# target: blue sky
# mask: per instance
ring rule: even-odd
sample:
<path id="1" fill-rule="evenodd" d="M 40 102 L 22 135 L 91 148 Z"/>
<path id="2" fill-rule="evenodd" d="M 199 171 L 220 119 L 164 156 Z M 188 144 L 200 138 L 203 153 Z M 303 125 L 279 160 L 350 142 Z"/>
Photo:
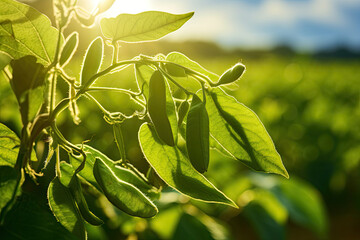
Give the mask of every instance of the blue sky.
<path id="1" fill-rule="evenodd" d="M 179 30 L 166 38 L 172 40 L 211 40 L 219 43 L 226 47 L 265 48 L 283 44 L 287 44 L 301 50 L 317 50 L 342 45 L 346 45 L 360 51 L 360 0 L 126 0 L 117 0 L 112 8 L 107 12 L 106 16 L 115 16 L 122 12 L 133 13 L 150 10 L 156 10 L 180 13 L 195 11 L 194 17 Z M 78 0 L 88 6 L 91 1 Z M 91 0 L 94 4 L 100 0 Z"/>
<path id="2" fill-rule="evenodd" d="M 194 17 L 178 32 L 169 36 L 169 39 L 184 39 L 213 40 L 226 46 L 247 47 L 253 48 L 262 47 L 269 47 L 284 43 L 289 44 L 298 49 L 307 50 L 323 49 L 344 44 L 356 49 L 360 49 L 360 0 L 183 0 L 179 1 L 159 0 L 151 0 L 147 8 L 178 13 L 190 11 L 195 11 Z"/>

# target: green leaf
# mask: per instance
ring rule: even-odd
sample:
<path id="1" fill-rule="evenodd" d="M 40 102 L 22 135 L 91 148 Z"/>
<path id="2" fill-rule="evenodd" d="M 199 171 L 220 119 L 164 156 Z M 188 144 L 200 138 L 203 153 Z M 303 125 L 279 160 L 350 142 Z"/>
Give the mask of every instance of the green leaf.
<path id="1" fill-rule="evenodd" d="M 319 194 L 312 186 L 296 178 L 292 178 L 288 181 L 280 181 L 279 185 L 275 186 L 272 190 L 279 200 L 287 209 L 291 218 L 296 222 L 310 229 L 322 237 L 326 234 L 328 226 L 327 225 L 327 218 L 323 203 Z"/>
<path id="2" fill-rule="evenodd" d="M 4 124 L 0 123 L 0 165 L 14 167 L 16 162 L 20 144 L 20 141 L 17 135 L 11 130 L 6 126 Z"/>
<path id="3" fill-rule="evenodd" d="M 261 240 L 271 240 L 276 239 L 281 240 L 285 239 L 285 230 L 284 226 L 283 226 L 274 220 L 262 206 L 255 202 L 251 202 L 251 203 L 247 205 L 244 209 L 244 214 L 250 221 L 259 235 Z"/>
<path id="4" fill-rule="evenodd" d="M 94 175 L 97 181 L 108 200 L 117 207 L 121 210 L 130 215 L 135 216 L 146 218 L 152 217 L 156 215 L 158 211 L 157 207 L 138 189 L 131 184 L 123 181 L 116 177 L 113 171 L 100 159 L 96 159 L 94 166 Z"/>
<path id="5" fill-rule="evenodd" d="M 72 178 L 75 173 L 73 166 L 66 162 L 62 161 L 61 160 L 60 165 L 61 175 L 59 179 L 62 185 L 66 187 L 69 187 L 70 183 Z"/>
<path id="6" fill-rule="evenodd" d="M 10 63 L 11 59 L 7 54 L 0 52 L 0 71 L 2 70 Z"/>
<path id="7" fill-rule="evenodd" d="M 139 140 L 142 151 L 150 165 L 154 168 L 156 172 L 168 185 L 182 193 L 195 199 L 207 202 L 212 202 L 224 204 L 236 207 L 235 203 L 228 198 L 211 183 L 202 175 L 193 168 L 190 162 L 178 148 L 162 144 L 154 129 L 148 124 L 144 123 L 140 128 L 139 133 Z"/>
<path id="8" fill-rule="evenodd" d="M 170 239 L 177 240 L 184 240 L 182 239 L 191 240 L 195 240 L 199 239 L 204 240 L 213 240 L 215 239 L 212 235 L 209 229 L 200 220 L 193 216 L 185 213 L 184 212 L 182 216 L 181 216 L 176 229 L 172 238 Z"/>
<path id="9" fill-rule="evenodd" d="M 83 170 L 79 172 L 79 175 L 96 187 L 100 189 L 94 177 L 93 172 L 94 163 L 96 158 L 100 158 L 114 173 L 120 180 L 130 183 L 138 188 L 144 193 L 149 196 L 154 197 L 155 193 L 155 189 L 150 185 L 145 182 L 132 171 L 126 168 L 116 165 L 115 162 L 110 159 L 104 154 L 97 150 L 87 145 L 83 145 L 83 149 L 87 157 L 86 160 L 85 166 Z M 81 164 L 82 158 L 75 158 L 69 154 L 70 161 L 74 168 L 76 168 Z"/>
<path id="10" fill-rule="evenodd" d="M 77 207 L 72 195 L 71 194 L 69 189 L 62 185 L 57 177 L 53 179 L 49 185 L 48 192 L 48 197 L 49 205 L 56 218 L 65 228 L 76 236 L 80 239 L 86 239 L 86 233 L 85 229 L 84 222 Z"/>
<path id="11" fill-rule="evenodd" d="M 39 196 L 30 195 L 30 194 L 23 193 L 17 200 L 11 210 L 7 214 L 4 223 L 0 228 L 1 235 L 1 239 L 16 239 L 39 240 L 57 239 L 66 240 L 76 240 L 77 238 L 63 227 L 60 223 L 58 223 L 47 205 L 39 199 Z"/>
<path id="12" fill-rule="evenodd" d="M 103 224 L 103 221 L 93 214 L 89 209 L 86 201 L 84 195 L 83 197 L 82 188 L 80 182 L 78 178 L 75 174 L 75 169 L 69 164 L 63 161 L 60 163 L 61 175 L 60 180 L 61 184 L 69 189 L 71 194 L 75 201 L 77 206 L 79 209 L 82 217 L 89 223 L 97 226 Z"/>
<path id="13" fill-rule="evenodd" d="M 138 65 L 134 65 L 135 73 L 136 78 L 139 89 L 140 89 L 140 91 L 143 86 L 144 95 L 146 99 L 148 99 L 149 93 L 149 82 L 151 77 L 155 70 L 149 66 L 147 65 L 142 65 L 136 64 Z M 143 85 L 144 83 L 144 87 Z"/>
<path id="14" fill-rule="evenodd" d="M 17 98 L 20 107 L 20 111 L 22 119 L 23 124 L 25 125 L 34 118 L 42 104 L 44 99 L 43 93 L 44 91 L 44 82 L 46 71 L 43 65 L 36 63 L 36 58 L 33 56 L 26 56 L 10 62 L 13 69 L 13 77 L 10 82 L 13 90 Z"/>
<path id="15" fill-rule="evenodd" d="M 51 26 L 50 20 L 44 15 L 27 5 L 11 0 L 2 0 L 0 3 L 0 51 L 3 51 L 9 54 L 12 58 L 17 59 L 29 55 L 35 56 L 38 60 L 38 62 L 46 66 L 50 64 L 54 58 L 55 54 L 58 36 L 59 35 L 58 30 Z M 61 35 L 61 42 L 63 41 L 63 37 Z"/>
<path id="16" fill-rule="evenodd" d="M 114 18 L 103 18 L 100 23 L 101 28 L 103 35 L 113 41 L 134 42 L 139 42 L 150 41 L 159 39 L 172 32 L 178 29 L 193 16 L 194 13 L 192 12 L 184 14 L 172 14 L 164 12 L 153 11 L 149 11 L 136 14 L 121 14 Z"/>
<path id="17" fill-rule="evenodd" d="M 208 77 L 209 77 L 212 82 L 217 82 L 219 78 L 220 77 L 216 74 L 208 70 L 203 67 L 198 63 L 196 61 L 192 60 L 183 54 L 178 52 L 171 52 L 166 56 L 166 60 L 183 66 L 189 68 L 202 74 Z"/>
<path id="18" fill-rule="evenodd" d="M 249 167 L 257 171 L 262 171 L 270 173 L 276 173 L 288 178 L 288 174 L 283 164 L 280 156 L 277 152 L 271 138 L 263 125 L 255 113 L 219 88 L 215 88 L 210 92 L 208 92 L 206 108 L 208 112 L 210 120 L 210 133 L 216 140 L 231 156 L 240 161 Z"/>
<path id="19" fill-rule="evenodd" d="M 189 112 L 187 116 L 186 131 L 186 140 L 187 150 L 190 161 L 196 170 L 202 173 L 206 172 L 208 168 L 209 162 L 209 118 L 204 104 L 201 100 L 197 95 L 193 95 L 193 96 Z"/>
<path id="20" fill-rule="evenodd" d="M 7 203 L 11 200 L 17 184 L 18 175 L 15 169 L 9 166 L 0 166 L 0 197 L 1 195 L 0 202 L 0 213 L 1 213 L 2 208 L 6 206 Z"/>

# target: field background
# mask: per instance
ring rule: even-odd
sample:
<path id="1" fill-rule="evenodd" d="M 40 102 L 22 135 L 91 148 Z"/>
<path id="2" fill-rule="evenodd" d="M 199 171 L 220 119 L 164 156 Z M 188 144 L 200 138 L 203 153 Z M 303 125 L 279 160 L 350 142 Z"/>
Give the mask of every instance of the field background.
<path id="1" fill-rule="evenodd" d="M 238 61 L 246 65 L 246 72 L 237 83 L 237 89 L 233 86 L 225 90 L 239 101 L 255 111 L 267 129 L 290 175 L 290 181 L 276 176 L 256 173 L 216 151 L 212 151 L 209 172 L 205 175 L 241 206 L 236 210 L 192 201 L 167 188 L 160 201 L 160 213 L 155 219 L 145 220 L 129 217 L 113 209 L 106 216 L 111 220 L 102 228 L 88 227 L 89 239 L 191 239 L 234 239 L 360 239 L 360 121 L 360 53 L 344 47 L 314 52 L 297 52 L 286 46 L 262 49 L 223 48 L 215 43 L 198 41 L 172 42 L 162 40 L 154 43 L 124 44 L 120 49 L 120 59 L 128 59 L 140 54 L 153 55 L 160 53 L 166 54 L 172 51 L 179 51 L 200 63 L 206 68 L 220 75 Z M 72 121 L 68 110 L 61 114 L 58 124 L 65 137 L 77 144 L 88 140 L 88 144 L 101 150 L 114 160 L 120 158 L 114 142 L 111 127 L 106 124 L 100 111 L 94 104 L 82 97 L 79 101 L 81 123 L 77 127 Z M 0 74 L 0 121 L 19 134 L 21 126 L 16 99 L 7 80 Z M 148 166 L 141 153 L 137 140 L 137 130 L 141 123 L 138 119 L 124 122 L 127 154 L 130 161 L 145 174 Z M 129 115 L 137 108 L 127 96 L 117 93 L 106 94 L 96 93 L 95 97 L 110 111 L 122 111 Z M 109 75 L 97 80 L 96 86 L 120 87 L 137 91 L 132 67 L 121 72 Z M 68 74 L 78 78 L 85 49 L 100 30 L 80 29 L 80 47 L 78 53 L 66 69 Z M 277 186 L 287 187 L 295 203 L 281 202 L 275 192 Z M 58 99 L 67 96 L 67 85 L 59 81 Z M 110 63 L 110 48 L 106 48 L 103 69 Z M 80 27 L 75 25 L 70 27 L 66 34 Z M 36 146 L 40 152 L 44 149 L 44 143 Z"/>

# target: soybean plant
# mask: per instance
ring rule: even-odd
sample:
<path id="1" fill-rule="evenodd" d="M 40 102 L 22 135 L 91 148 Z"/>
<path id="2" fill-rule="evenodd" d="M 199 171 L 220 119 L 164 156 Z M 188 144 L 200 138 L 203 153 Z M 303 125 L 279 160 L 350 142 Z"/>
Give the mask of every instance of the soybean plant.
<path id="1" fill-rule="evenodd" d="M 39 181 L 39 184 L 47 184 L 47 198 L 50 209 L 62 227 L 82 240 L 86 238 L 85 221 L 93 225 L 100 225 L 105 221 L 91 211 L 84 194 L 91 191 L 106 197 L 115 207 L 130 215 L 145 218 L 153 217 L 159 212 L 155 201 L 161 196 L 161 188 L 149 179 L 153 175 L 158 176 L 163 183 L 194 200 L 222 204 L 237 208 L 236 204 L 202 174 L 208 170 L 210 155 L 210 146 L 241 162 L 256 171 L 278 174 L 289 177 L 268 133 L 255 113 L 226 92 L 223 86 L 239 80 L 246 67 L 239 62 L 220 76 L 206 69 L 182 53 L 176 52 L 151 56 L 140 55 L 128 60 L 118 61 L 118 48 L 123 43 L 132 43 L 157 40 L 178 29 L 192 17 L 194 13 L 174 14 L 156 11 L 150 11 L 137 14 L 121 14 L 114 18 L 101 18 L 100 25 L 102 34 L 91 42 L 83 59 L 79 78 L 70 75 L 64 67 L 74 63 L 73 59 L 76 53 L 80 36 L 76 31 L 65 38 L 64 31 L 71 21 L 76 20 L 86 27 L 94 25 L 96 16 L 110 8 L 114 1 L 109 0 L 102 3 L 90 14 L 77 6 L 76 0 L 54 0 L 53 4 L 56 26 L 52 26 L 47 17 L 31 7 L 13 0 L 1 0 L 0 5 L 0 51 L 9 56 L 9 61 L 0 69 L 9 82 L 18 102 L 22 125 L 20 137 L 0 123 L 0 196 L 1 223 L 6 225 L 8 212 L 19 207 L 17 202 L 24 194 L 22 190 L 27 181 L 36 182 L 49 172 L 48 168 L 53 166 L 56 176 L 48 183 Z M 70 110 L 74 123 L 79 124 L 81 117 L 77 101 L 83 96 L 97 104 L 104 117 L 104 124 L 113 125 L 114 136 L 121 158 L 118 162 L 110 159 L 99 150 L 80 142 L 73 143 L 64 137 L 57 124 L 58 117 L 66 109 Z M 128 161 L 125 147 L 126 141 L 122 132 L 122 124 L 132 118 L 137 118 L 143 122 L 137 133 L 142 153 L 149 165 L 148 174 L 140 172 Z M 110 112 L 91 94 L 95 91 L 126 93 L 141 109 L 128 116 L 121 112 Z M 95 87 L 93 82 L 106 78 L 109 74 L 130 68 L 135 72 L 138 91 L 117 88 Z M 49 140 L 44 163 L 37 159 L 34 148 L 35 144 L 45 138 Z M 68 96 L 60 100 L 55 97 L 59 79 L 69 86 Z M 105 66 L 103 62 L 105 43 L 113 48 L 112 63 Z M 181 91 L 183 98 L 174 98 L 174 91 Z M 61 151 L 67 152 L 69 158 L 62 158 Z M 190 87 L 189 83 L 196 83 L 198 87 Z M 179 140 L 187 142 L 181 145 Z M 41 168 L 34 168 L 36 163 Z"/>

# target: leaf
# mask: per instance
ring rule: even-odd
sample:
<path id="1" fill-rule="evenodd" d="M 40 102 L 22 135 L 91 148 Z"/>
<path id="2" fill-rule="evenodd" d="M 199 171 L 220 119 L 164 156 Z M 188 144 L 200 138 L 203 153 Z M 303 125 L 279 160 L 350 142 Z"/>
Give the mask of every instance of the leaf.
<path id="1" fill-rule="evenodd" d="M 126 213 L 130 215 L 139 217 L 148 218 L 155 216 L 158 212 L 157 207 L 138 189 L 132 185 L 117 178 L 112 170 L 100 159 L 96 159 L 93 172 L 96 179 L 101 188 L 108 200 L 118 208 Z"/>
<path id="2" fill-rule="evenodd" d="M 0 52 L 0 71 L 2 70 L 10 63 L 11 59 L 7 54 Z"/>
<path id="3" fill-rule="evenodd" d="M 202 175 L 193 168 L 190 162 L 177 147 L 173 147 L 162 144 L 154 130 L 149 124 L 144 123 L 140 128 L 139 133 L 139 140 L 142 151 L 149 163 L 156 172 L 169 186 L 190 197 L 207 202 L 211 202 L 224 204 L 236 207 L 235 203 L 228 198 L 211 183 Z"/>
<path id="4" fill-rule="evenodd" d="M 136 14 L 121 14 L 114 18 L 103 18 L 100 22 L 101 29 L 104 36 L 114 41 L 133 42 L 139 42 L 150 41 L 159 39 L 172 32 L 178 29 L 193 16 L 194 13 L 192 12 L 184 14 L 172 14 L 164 12 L 154 11 L 149 11 Z"/>
<path id="5" fill-rule="evenodd" d="M 208 77 L 209 77 L 212 82 L 217 82 L 219 78 L 220 77 L 216 74 L 208 70 L 203 67 L 198 63 L 196 61 L 192 60 L 183 54 L 179 52 L 171 52 L 166 56 L 166 60 L 183 66 L 189 68 L 202 74 Z M 199 87 L 201 87 L 200 84 Z"/>
<path id="6" fill-rule="evenodd" d="M 251 203 L 247 205 L 244 209 L 244 214 L 250 221 L 253 225 L 256 231 L 259 235 L 261 240 L 271 240 L 276 239 L 280 240 L 285 239 L 285 230 L 284 226 L 283 226 L 274 220 L 262 206 L 255 202 L 251 202 Z"/>
<path id="7" fill-rule="evenodd" d="M 257 171 L 262 171 L 270 173 L 276 173 L 288 178 L 288 174 L 283 164 L 280 156 L 277 152 L 271 138 L 263 125 L 255 113 L 219 88 L 215 88 L 210 92 L 208 92 L 206 108 L 208 112 L 210 120 L 210 133 L 216 140 L 231 156 L 240 161 L 249 167 Z"/>
<path id="8" fill-rule="evenodd" d="M 64 161 L 61 161 L 60 164 L 61 175 L 59 179 L 62 185 L 66 187 L 69 187 L 70 183 L 72 178 L 75 173 L 73 166 Z"/>
<path id="9" fill-rule="evenodd" d="M 48 197 L 49 205 L 56 218 L 65 228 L 76 236 L 80 239 L 86 239 L 86 233 L 83 219 L 82 218 L 69 189 L 62 185 L 57 177 L 53 179 L 49 185 L 48 192 Z"/>
<path id="10" fill-rule="evenodd" d="M 7 203 L 11 200 L 17 184 L 18 175 L 15 169 L 9 166 L 0 166 L 0 197 L 1 195 L 0 202 L 0 213 L 1 213 L 2 208 L 6 206 Z"/>
<path id="11" fill-rule="evenodd" d="M 213 240 L 215 239 L 212 235 L 209 229 L 200 220 L 193 216 L 185 213 L 183 213 L 179 221 L 176 229 L 172 238 L 170 239 L 177 240 L 183 240 L 181 239 L 194 240 L 200 239 L 203 240 Z"/>
<path id="12" fill-rule="evenodd" d="M 57 239 L 68 240 L 76 240 L 77 238 L 63 227 L 56 219 L 51 212 L 48 206 L 37 198 L 40 197 L 24 193 L 20 196 L 19 196 L 12 209 L 7 214 L 4 223 L 0 228 L 1 235 L 1 239 L 16 239 L 39 240 Z"/>
<path id="13" fill-rule="evenodd" d="M 6 126 L 4 124 L 0 123 L 0 165 L 14 167 L 16 162 L 20 144 L 20 141 L 17 135 L 11 130 Z"/>
<path id="14" fill-rule="evenodd" d="M 44 86 L 44 82 L 46 71 L 43 65 L 36 63 L 36 58 L 33 56 L 26 56 L 10 62 L 13 69 L 13 77 L 10 82 L 13 90 L 17 98 L 20 107 L 20 111 L 22 119 L 23 125 L 25 125 L 34 118 L 43 102 L 44 96 L 43 97 Z"/>
<path id="15" fill-rule="evenodd" d="M 327 231 L 327 218 L 323 203 L 319 194 L 313 187 L 307 184 L 299 179 L 295 178 L 291 178 L 291 180 L 287 181 L 280 181 L 278 185 L 271 189 L 278 198 L 279 200 L 287 209 L 291 218 L 296 222 L 310 229 L 316 233 L 323 238 Z"/>
<path id="16" fill-rule="evenodd" d="M 201 100 L 197 95 L 193 95 L 193 96 L 189 112 L 187 116 L 186 131 L 186 142 L 188 155 L 191 163 L 198 172 L 203 173 L 207 171 L 209 163 L 209 120 L 207 112 L 204 104 Z"/>
<path id="17" fill-rule="evenodd" d="M 78 207 L 82 217 L 89 223 L 97 226 L 103 224 L 103 221 L 93 214 L 89 209 L 86 201 L 84 195 L 83 197 L 82 188 L 80 182 L 78 178 L 75 174 L 75 169 L 69 164 L 63 161 L 60 163 L 61 175 L 60 180 L 61 184 L 69 189 L 72 196 L 76 203 L 77 207 Z"/>
<path id="18" fill-rule="evenodd" d="M 13 59 L 18 59 L 27 55 L 35 56 L 38 60 L 38 62 L 46 66 L 50 64 L 54 58 L 55 54 L 58 36 L 59 35 L 58 30 L 51 26 L 50 20 L 44 15 L 27 5 L 11 0 L 2 0 L 0 3 L 0 51 L 3 51 L 9 54 Z M 63 37 L 61 35 L 61 42 L 63 41 Z"/>

